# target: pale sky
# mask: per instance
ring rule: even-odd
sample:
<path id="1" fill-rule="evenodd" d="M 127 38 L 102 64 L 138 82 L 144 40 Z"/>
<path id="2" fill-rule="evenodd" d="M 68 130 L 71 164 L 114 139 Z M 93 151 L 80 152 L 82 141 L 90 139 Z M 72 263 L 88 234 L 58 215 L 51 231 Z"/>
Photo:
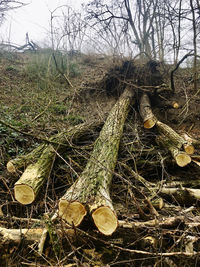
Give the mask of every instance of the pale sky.
<path id="1" fill-rule="evenodd" d="M 1 39 L 4 39 L 4 41 L 9 41 L 13 43 L 21 45 L 25 44 L 26 35 L 27 31 L 31 40 L 35 41 L 43 41 L 45 38 L 49 29 L 50 14 L 49 10 L 52 11 L 59 6 L 63 5 L 67 5 L 72 7 L 77 10 L 81 8 L 81 3 L 86 3 L 90 0 L 21 0 L 25 3 L 30 3 L 29 5 L 13 11 L 9 11 L 6 15 L 6 20 L 1 28 Z"/>

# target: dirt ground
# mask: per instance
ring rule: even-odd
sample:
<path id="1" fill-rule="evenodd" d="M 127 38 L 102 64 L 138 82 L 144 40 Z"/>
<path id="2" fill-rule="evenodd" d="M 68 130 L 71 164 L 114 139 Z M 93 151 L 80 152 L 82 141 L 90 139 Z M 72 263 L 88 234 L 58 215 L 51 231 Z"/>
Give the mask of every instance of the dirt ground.
<path id="1" fill-rule="evenodd" d="M 0 225 L 0 234 L 2 228 L 13 229 L 34 228 L 39 227 L 48 229 L 48 235 L 42 256 L 37 253 L 37 242 L 29 242 L 22 236 L 21 241 L 15 242 L 8 239 L 0 242 L 0 266 L 132 266 L 199 266 L 200 234 L 200 208 L 199 203 L 200 195 L 192 196 L 182 188 L 200 189 L 199 178 L 199 166 L 193 162 L 184 168 L 178 167 L 170 157 L 168 152 L 156 144 L 156 137 L 158 133 L 156 129 L 144 129 L 137 102 L 132 106 L 125 125 L 120 147 L 118 161 L 114 175 L 111 190 L 111 196 L 119 222 L 119 226 L 116 232 L 111 236 L 104 236 L 98 232 L 90 218 L 86 218 L 78 229 L 71 229 L 75 232 L 72 237 L 61 230 L 65 227 L 61 220 L 55 223 L 46 214 L 53 214 L 57 208 L 58 200 L 76 178 L 76 173 L 80 174 L 84 168 L 92 150 L 92 145 L 99 133 L 99 128 L 91 134 L 80 139 L 73 148 L 67 150 L 62 156 L 56 159 L 50 175 L 34 204 L 23 206 L 14 199 L 13 186 L 23 172 L 23 168 L 14 174 L 7 173 L 6 165 L 9 160 L 21 154 L 26 154 L 42 143 L 44 139 L 64 130 L 67 130 L 69 126 L 92 120 L 105 120 L 112 107 L 117 100 L 117 95 L 108 95 L 102 82 L 106 74 L 113 66 L 111 60 L 99 57 L 91 59 L 83 58 L 80 64 L 80 76 L 70 79 L 74 87 L 70 88 L 60 76 L 55 81 L 48 81 L 47 86 L 41 89 L 41 82 L 27 76 L 24 67 L 26 63 L 22 55 L 9 59 L 3 58 L 0 63 L 1 76 L 0 81 Z M 181 104 L 179 109 L 161 108 L 153 105 L 152 109 L 157 118 L 171 127 L 180 134 L 184 132 L 198 140 L 200 135 L 200 88 L 194 92 L 191 69 L 179 69 L 175 75 L 175 94 L 172 98 Z M 153 183 L 157 187 L 156 195 L 152 195 L 153 189 L 147 188 L 133 177 L 131 169 L 138 173 L 148 182 Z M 159 189 L 166 184 L 172 188 L 176 188 L 182 192 L 173 195 L 163 194 Z M 197 158 L 200 154 L 199 145 L 195 145 L 195 154 Z M 166 85 L 171 83 L 167 74 L 165 80 Z M 159 206 L 162 201 L 163 207 Z M 165 69 L 160 70 L 164 73 Z"/>

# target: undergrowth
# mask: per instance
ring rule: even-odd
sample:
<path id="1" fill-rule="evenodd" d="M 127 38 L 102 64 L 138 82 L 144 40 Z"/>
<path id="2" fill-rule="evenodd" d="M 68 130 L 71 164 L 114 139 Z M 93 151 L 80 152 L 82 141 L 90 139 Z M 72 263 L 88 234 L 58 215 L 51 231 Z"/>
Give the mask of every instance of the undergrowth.
<path id="1" fill-rule="evenodd" d="M 3 227 L 11 229 L 33 228 L 46 226 L 48 233 L 48 237 L 42 257 L 37 253 L 37 244 L 27 245 L 24 240 L 12 246 L 0 243 L 0 266 L 91 266 L 177 266 L 175 262 L 181 266 L 190 266 L 196 262 L 180 257 L 162 258 L 162 252 L 182 251 L 182 232 L 194 236 L 193 230 L 181 223 L 171 229 L 150 226 L 141 228 L 124 229 L 120 228 L 112 236 L 104 237 L 97 232 L 91 220 L 86 219 L 80 230 L 73 227 L 74 234 L 64 232 L 64 225 L 61 221 L 59 226 L 44 216 L 46 211 L 56 211 L 58 201 L 72 182 L 81 174 L 92 150 L 92 144 L 99 135 L 99 129 L 79 140 L 79 143 L 71 144 L 71 148 L 61 157 L 56 158 L 55 165 L 37 200 L 31 205 L 24 206 L 14 200 L 13 193 L 14 184 L 21 174 L 9 175 L 6 171 L 6 164 L 9 159 L 21 154 L 26 154 L 43 142 L 42 138 L 47 138 L 72 126 L 83 122 L 95 113 L 97 119 L 101 111 L 104 116 L 115 103 L 115 99 L 108 99 L 103 95 L 88 94 L 88 98 L 86 99 L 87 86 L 94 91 L 97 85 L 92 86 L 87 80 L 84 93 L 82 97 L 85 102 L 80 103 L 75 101 L 76 85 L 80 81 L 81 69 L 87 68 L 86 78 L 93 82 L 96 73 L 100 72 L 100 68 L 94 64 L 90 57 L 82 59 L 82 66 L 79 65 L 81 61 L 70 59 L 65 54 L 57 53 L 56 58 L 60 70 L 68 76 L 74 87 L 72 88 L 67 84 L 57 69 L 52 56 L 52 50 L 44 50 L 37 53 L 26 53 L 8 60 L 4 57 L 0 65 L 1 71 L 4 75 L 0 78 L 0 97 L 1 105 L 0 114 L 1 118 L 6 124 L 0 124 L 0 207 L 6 215 L 3 219 Z M 155 133 L 142 130 L 138 114 L 133 109 L 127 121 L 121 144 L 119 160 L 114 175 L 111 195 L 120 220 L 131 222 L 142 221 L 136 203 L 144 209 L 145 221 L 153 218 L 144 199 L 150 193 L 140 183 L 134 180 L 130 170 L 138 171 L 147 181 L 159 183 L 161 178 L 175 177 L 174 172 L 175 167 L 164 168 L 160 163 L 161 152 L 152 141 Z M 179 217 L 181 207 L 178 203 L 166 201 L 166 208 L 158 211 L 160 215 L 167 218 L 171 216 Z M 139 251 L 150 252 L 150 255 L 134 254 L 135 248 Z M 185 170 L 178 169 L 176 176 L 180 175 L 182 182 Z M 193 211 L 199 214 L 199 208 L 194 204 Z M 199 252 L 199 244 L 195 241 L 195 250 Z M 194 215 L 183 211 L 185 217 Z M 151 256 L 151 253 L 160 253 L 161 256 Z M 166 116 L 170 114 L 164 110 L 162 114 Z M 21 134 L 17 129 L 27 133 L 27 135 Z M 6 123 L 14 127 L 12 130 Z M 171 260 L 165 262 L 165 258 Z"/>

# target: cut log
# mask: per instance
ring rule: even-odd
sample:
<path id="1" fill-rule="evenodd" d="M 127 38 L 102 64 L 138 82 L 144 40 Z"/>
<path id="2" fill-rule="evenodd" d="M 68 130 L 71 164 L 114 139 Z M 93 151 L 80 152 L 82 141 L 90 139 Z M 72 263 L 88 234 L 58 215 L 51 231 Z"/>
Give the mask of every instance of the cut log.
<path id="1" fill-rule="evenodd" d="M 44 146 L 41 145 L 44 149 L 36 163 L 31 164 L 27 167 L 22 175 L 19 180 L 15 183 L 14 187 L 14 191 L 15 199 L 22 204 L 26 205 L 27 204 L 31 204 L 35 199 L 40 189 L 43 184 L 47 179 L 50 174 L 54 161 L 56 155 L 56 151 L 61 152 L 65 147 L 62 145 L 56 147 L 56 144 L 49 144 Z M 93 123 L 77 125 L 78 126 L 73 127 L 65 133 L 63 132 L 54 136 L 49 140 L 54 141 L 58 141 L 62 144 L 66 143 L 69 145 L 71 140 L 68 139 L 76 139 L 86 133 L 90 130 L 94 129 L 98 124 L 93 122 Z M 33 152 L 32 154 L 31 156 L 33 156 Z"/>
<path id="2" fill-rule="evenodd" d="M 90 131 L 94 130 L 94 129 L 102 124 L 102 122 L 98 121 L 91 121 L 93 122 L 88 122 L 77 125 L 69 128 L 67 131 L 59 133 L 46 140 L 47 144 L 42 144 L 29 153 L 25 155 L 22 155 L 14 159 L 10 160 L 7 164 L 7 169 L 10 173 L 14 173 L 15 172 L 19 169 L 24 167 L 24 168 L 33 163 L 37 161 L 37 160 L 41 155 L 45 148 L 46 149 L 49 145 L 53 145 L 57 147 L 60 145 L 61 148 L 65 147 L 70 146 L 70 142 L 76 140 Z"/>
<path id="3" fill-rule="evenodd" d="M 14 173 L 19 169 L 23 167 L 25 168 L 25 167 L 36 159 L 39 158 L 46 145 L 44 144 L 42 144 L 29 153 L 25 155 L 18 156 L 17 158 L 10 160 L 7 164 L 7 168 L 8 172 L 13 173 Z"/>
<path id="4" fill-rule="evenodd" d="M 99 231 L 105 235 L 111 235 L 116 229 L 118 225 L 118 221 L 111 200 L 109 190 L 118 155 L 119 145 L 123 130 L 124 123 L 128 113 L 131 100 L 133 96 L 133 91 L 127 87 L 111 111 L 94 145 L 93 151 L 84 170 L 81 175 L 77 180 L 66 192 L 59 202 L 59 215 L 69 223 L 73 223 L 75 226 L 79 225 L 86 214 L 86 208 L 83 210 L 83 205 L 87 206 L 89 211 L 92 215 L 94 222 Z"/>
<path id="5" fill-rule="evenodd" d="M 191 144 L 195 143 L 195 140 L 194 140 L 185 133 L 182 134 L 184 135 L 182 135 L 184 139 L 187 143 L 188 144 L 184 144 L 184 148 L 187 153 L 191 155 L 195 153 L 194 152 L 195 150 L 193 145 Z"/>
<path id="6" fill-rule="evenodd" d="M 186 140 L 170 127 L 167 125 L 157 120 L 153 113 L 152 113 L 150 101 L 148 95 L 144 93 L 141 97 L 140 100 L 140 112 L 142 119 L 143 117 L 144 124 L 144 128 L 150 129 L 151 128 L 156 124 L 157 127 L 162 136 L 161 137 L 157 139 L 159 144 L 161 143 L 162 145 L 170 151 L 177 164 L 181 167 L 185 166 L 191 162 L 191 159 L 189 155 L 194 153 L 194 148 L 191 142 L 187 140 Z M 182 146 L 186 152 L 182 152 L 181 150 Z M 173 108 L 177 108 L 176 104 Z"/>
<path id="7" fill-rule="evenodd" d="M 183 147 L 186 153 L 188 154 L 192 154 L 194 152 L 194 148 L 192 144 L 186 140 L 170 127 L 167 125 L 159 121 L 156 121 L 156 125 L 160 133 L 162 134 L 172 143 L 175 148 L 180 149 Z"/>
<path id="8" fill-rule="evenodd" d="M 49 175 L 50 175 L 51 169 L 55 156 L 55 152 L 54 148 L 50 145 L 48 145 L 43 152 L 40 157 L 35 164 L 32 164 L 27 167 L 25 171 L 17 182 L 15 183 L 14 188 L 14 195 L 16 200 L 22 204 L 26 205 L 27 204 L 31 204 L 35 199 L 41 187 L 46 180 Z"/>
<path id="9" fill-rule="evenodd" d="M 178 109 L 180 107 L 179 103 L 175 102 L 177 101 L 172 101 L 171 105 L 174 109 Z"/>
<path id="10" fill-rule="evenodd" d="M 191 162 L 191 158 L 187 153 L 182 151 L 178 148 L 177 148 L 173 142 L 173 140 L 169 139 L 167 136 L 162 134 L 163 135 L 157 136 L 156 140 L 159 145 L 161 145 L 170 152 L 172 156 L 175 160 L 178 166 L 183 167 L 187 165 Z"/>
<path id="11" fill-rule="evenodd" d="M 155 126 L 156 122 L 156 118 L 152 112 L 151 107 L 150 100 L 147 94 L 145 93 L 141 96 L 140 101 L 140 114 L 143 120 L 144 124 L 144 128 L 150 129 L 151 128 Z"/>

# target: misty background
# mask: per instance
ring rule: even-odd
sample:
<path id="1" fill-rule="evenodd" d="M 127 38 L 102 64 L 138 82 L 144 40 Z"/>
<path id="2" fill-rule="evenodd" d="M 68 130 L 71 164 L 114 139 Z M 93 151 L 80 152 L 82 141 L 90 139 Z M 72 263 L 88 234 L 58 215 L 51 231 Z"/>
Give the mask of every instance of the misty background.
<path id="1" fill-rule="evenodd" d="M 172 63 L 176 63 L 184 55 L 192 51 L 198 51 L 199 28 L 199 0 L 192 0 L 188 1 L 178 0 L 167 0 L 163 1 L 159 0 L 143 0 L 139 1 L 133 0 L 119 0 L 115 1 L 111 0 L 97 0 L 93 1 L 85 0 L 72 1 L 62 0 L 50 0 L 14 1 L 8 0 L 0 3 L 1 18 L 1 44 L 13 44 L 20 47 L 29 41 L 33 41 L 39 48 L 50 48 L 64 51 L 77 50 L 83 53 L 97 53 L 118 56 L 129 56 L 133 57 L 140 53 L 144 53 L 151 58 Z"/>

